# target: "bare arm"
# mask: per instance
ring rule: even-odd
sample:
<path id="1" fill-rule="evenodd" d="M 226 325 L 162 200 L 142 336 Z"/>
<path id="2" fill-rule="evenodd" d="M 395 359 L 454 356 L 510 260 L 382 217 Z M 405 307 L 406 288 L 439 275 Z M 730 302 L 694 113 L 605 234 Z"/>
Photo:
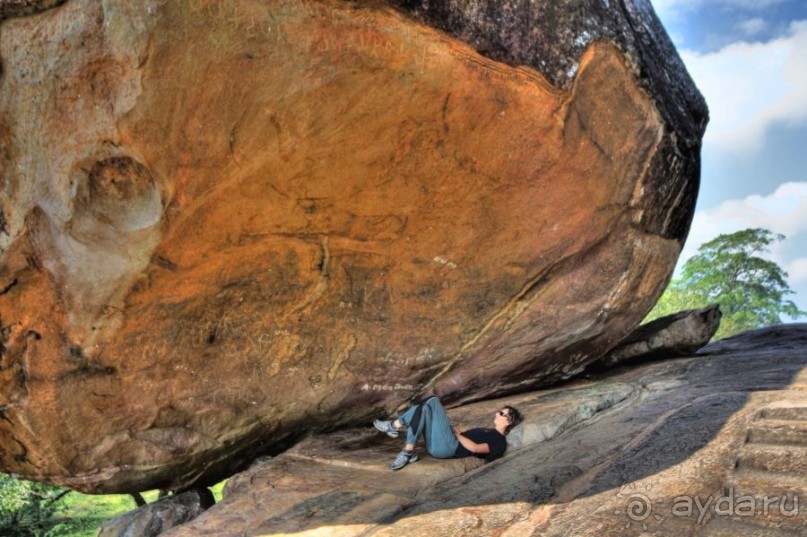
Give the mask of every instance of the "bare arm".
<path id="1" fill-rule="evenodd" d="M 470 439 L 466 437 L 455 427 L 452 427 L 453 430 L 458 442 L 470 452 L 476 454 L 490 454 L 490 446 L 486 443 L 477 443 Z"/>

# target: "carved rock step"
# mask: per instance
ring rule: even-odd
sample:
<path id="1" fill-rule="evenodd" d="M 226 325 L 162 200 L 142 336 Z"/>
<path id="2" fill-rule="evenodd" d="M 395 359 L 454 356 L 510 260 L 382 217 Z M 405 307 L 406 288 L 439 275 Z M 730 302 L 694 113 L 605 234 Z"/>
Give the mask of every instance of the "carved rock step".
<path id="1" fill-rule="evenodd" d="M 749 496 L 756 498 L 786 498 L 785 511 L 792 511 L 792 499 L 796 496 L 801 513 L 807 509 L 807 479 L 801 476 L 776 474 L 766 471 L 743 469 L 734 474 L 728 481 L 726 486 L 733 490 L 734 497 Z"/>
<path id="2" fill-rule="evenodd" d="M 769 522 L 764 518 L 728 516 L 716 516 L 706 523 L 696 535 L 700 537 L 804 537 L 804 527 L 797 524 L 789 525 Z"/>
<path id="3" fill-rule="evenodd" d="M 747 469 L 765 471 L 780 474 L 795 474 L 807 477 L 807 447 L 747 444 L 741 451 L 737 461 L 737 470 L 743 470 Z"/>
<path id="4" fill-rule="evenodd" d="M 779 420 L 802 421 L 807 421 L 807 407 L 775 407 L 763 409 L 758 413 L 758 418 L 764 420 Z"/>
<path id="5" fill-rule="evenodd" d="M 749 431 L 747 441 L 751 444 L 763 444 L 807 446 L 807 421 L 783 420 L 766 419 L 764 420 L 758 420 Z"/>
<path id="6" fill-rule="evenodd" d="M 720 500 L 715 498 L 712 509 L 719 516 L 740 519 L 770 529 L 797 531 L 807 527 L 807 480 L 801 477 L 773 474 L 768 472 L 748 470 L 739 472 L 728 482 L 721 503 L 716 503 Z M 764 532 L 758 532 L 751 535 L 768 535 Z"/>

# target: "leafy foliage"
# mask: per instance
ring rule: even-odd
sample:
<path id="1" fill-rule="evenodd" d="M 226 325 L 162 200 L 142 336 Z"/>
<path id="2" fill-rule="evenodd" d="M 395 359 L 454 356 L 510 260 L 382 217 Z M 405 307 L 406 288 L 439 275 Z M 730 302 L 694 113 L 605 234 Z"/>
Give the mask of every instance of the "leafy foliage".
<path id="1" fill-rule="evenodd" d="M 680 277 L 672 281 L 646 320 L 650 320 L 687 309 L 704 307 L 713 303 L 719 303 L 723 315 L 720 327 L 715 337 L 719 339 L 744 331 L 780 323 L 782 314 L 794 319 L 807 314 L 785 297 L 793 293 L 786 280 L 788 274 L 774 262 L 761 258 L 759 254 L 768 252 L 771 244 L 783 240 L 784 236 L 765 229 L 754 228 L 722 235 L 700 246 L 697 254 L 685 262 Z"/>
<path id="2" fill-rule="evenodd" d="M 65 534 L 66 528 L 59 516 L 62 506 L 60 500 L 68 493 L 70 489 L 63 489 L 50 485 L 15 478 L 0 472 L 0 535 L 11 537 L 54 537 Z"/>
<path id="3" fill-rule="evenodd" d="M 135 502 L 130 494 L 90 495 L 15 478 L 0 472 L 0 536 L 5 537 L 95 537 L 100 526 L 106 521 L 122 515 L 136 508 Z M 217 502 L 222 499 L 225 480 L 212 487 L 212 491 Z M 148 502 L 156 501 L 160 496 L 160 491 L 155 490 L 142 493 L 144 498 Z"/>

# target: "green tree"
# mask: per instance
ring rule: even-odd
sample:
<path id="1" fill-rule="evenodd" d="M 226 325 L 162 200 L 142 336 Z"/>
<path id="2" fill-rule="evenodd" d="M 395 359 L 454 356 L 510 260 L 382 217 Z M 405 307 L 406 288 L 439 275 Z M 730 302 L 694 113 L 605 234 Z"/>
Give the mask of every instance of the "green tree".
<path id="1" fill-rule="evenodd" d="M 700 246 L 697 254 L 686 261 L 680 277 L 673 280 L 648 316 L 650 320 L 686 309 L 699 308 L 715 303 L 719 304 L 723 315 L 716 339 L 736 334 L 743 331 L 781 323 L 781 316 L 786 315 L 794 319 L 807 314 L 799 309 L 787 296 L 794 293 L 786 282 L 787 273 L 775 263 L 758 255 L 769 251 L 770 245 L 786 238 L 769 230 L 756 228 L 722 235 Z"/>
<path id="2" fill-rule="evenodd" d="M 60 501 L 70 490 L 54 486 L 15 478 L 0 472 L 0 535 L 11 537 L 49 537 L 63 534 L 63 525 L 59 513 L 62 507 Z"/>

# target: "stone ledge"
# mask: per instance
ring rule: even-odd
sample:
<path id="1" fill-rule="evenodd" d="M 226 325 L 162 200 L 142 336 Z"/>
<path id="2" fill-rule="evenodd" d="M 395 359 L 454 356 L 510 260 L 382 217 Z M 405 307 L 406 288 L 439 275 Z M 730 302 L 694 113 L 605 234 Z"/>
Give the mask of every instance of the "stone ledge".
<path id="1" fill-rule="evenodd" d="M 505 404 L 516 406 L 525 415 L 525 421 L 508 436 L 509 449 L 505 457 L 488 465 L 476 458 L 439 460 L 426 454 L 422 446 L 418 446 L 420 460 L 397 472 L 389 470 L 388 465 L 402 447 L 403 438 L 391 439 L 369 427 L 342 431 L 310 438 L 277 457 L 259 461 L 246 471 L 231 478 L 225 489 L 223 501 L 194 521 L 167 534 L 175 537 L 185 535 L 230 535 L 241 532 L 248 534 L 294 531 L 313 517 L 326 524 L 345 524 L 359 532 L 366 526 L 349 524 L 351 520 L 373 521 L 371 525 L 387 520 L 414 504 L 418 495 L 450 480 L 465 477 L 506 460 L 515 453 L 555 437 L 597 417 L 602 412 L 628 400 L 635 395 L 635 388 L 629 384 L 605 381 L 597 385 L 586 382 L 577 382 L 563 388 L 476 403 L 448 410 L 450 417 L 461 429 L 486 425 L 493 420 L 493 412 Z M 237 514 L 260 507 L 262 522 L 249 521 Z M 207 517 L 228 521 L 221 532 L 213 531 L 206 526 Z"/>

